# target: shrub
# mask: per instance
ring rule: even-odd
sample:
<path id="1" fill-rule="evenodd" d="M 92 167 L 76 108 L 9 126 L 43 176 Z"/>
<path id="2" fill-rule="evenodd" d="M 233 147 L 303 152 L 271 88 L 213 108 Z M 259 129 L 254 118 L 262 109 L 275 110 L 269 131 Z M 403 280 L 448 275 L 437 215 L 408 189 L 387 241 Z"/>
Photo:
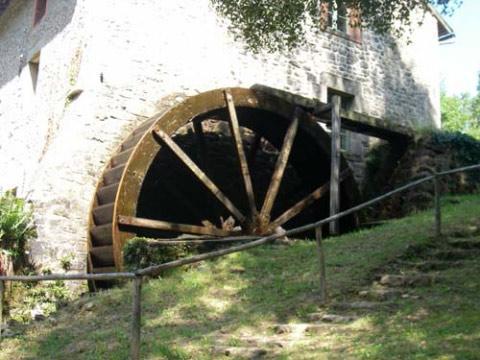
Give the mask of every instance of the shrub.
<path id="1" fill-rule="evenodd" d="M 36 235 L 33 223 L 33 216 L 31 207 L 23 199 L 16 197 L 13 191 L 9 191 L 0 196 L 0 251 L 4 254 L 11 257 L 16 265 L 21 265 L 26 264 L 26 252 L 25 248 L 27 240 Z"/>
<path id="2" fill-rule="evenodd" d="M 172 245 L 158 245 L 152 246 L 150 243 L 150 239 L 139 237 L 135 237 L 127 242 L 123 250 L 123 255 L 125 267 L 126 269 L 131 271 L 163 263 L 170 261 L 175 260 L 188 254 L 188 246 L 184 244 Z"/>
<path id="3" fill-rule="evenodd" d="M 365 186 L 363 194 L 368 199 L 407 183 L 414 179 L 422 177 L 438 172 L 480 163 L 480 142 L 471 136 L 459 132 L 431 131 L 418 131 L 418 137 L 410 142 L 403 153 L 397 158 L 390 156 L 391 150 L 389 146 L 384 144 L 372 149 L 368 159 Z M 413 211 L 424 209 L 431 206 L 433 198 L 433 188 L 432 183 L 428 182 L 394 196 L 386 200 L 365 212 L 365 218 L 371 219 L 386 218 L 404 216 Z M 456 194 L 477 192 L 480 187 L 480 171 L 476 170 L 442 177 L 440 182 L 442 193 L 451 193 Z"/>

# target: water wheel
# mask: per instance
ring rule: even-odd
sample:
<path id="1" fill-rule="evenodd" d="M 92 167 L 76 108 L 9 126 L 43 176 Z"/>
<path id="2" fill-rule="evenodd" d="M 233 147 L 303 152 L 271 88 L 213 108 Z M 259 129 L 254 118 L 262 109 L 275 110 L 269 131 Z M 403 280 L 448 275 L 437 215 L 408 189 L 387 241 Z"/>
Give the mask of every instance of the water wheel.
<path id="1" fill-rule="evenodd" d="M 328 134 L 299 107 L 272 94 L 252 89 L 229 88 L 212 91 L 188 98 L 182 103 L 149 119 L 129 135 L 109 162 L 98 185 L 92 207 L 89 232 L 89 270 L 95 273 L 108 272 L 123 269 L 122 250 L 127 240 L 135 236 L 144 236 L 167 239 L 188 235 L 212 238 L 267 235 L 284 228 L 292 227 L 328 216 L 328 181 L 330 174 L 330 139 Z M 341 205 L 346 209 L 354 203 L 355 185 L 345 161 L 342 161 Z M 345 218 L 340 225 L 345 229 L 353 225 L 354 218 Z"/>

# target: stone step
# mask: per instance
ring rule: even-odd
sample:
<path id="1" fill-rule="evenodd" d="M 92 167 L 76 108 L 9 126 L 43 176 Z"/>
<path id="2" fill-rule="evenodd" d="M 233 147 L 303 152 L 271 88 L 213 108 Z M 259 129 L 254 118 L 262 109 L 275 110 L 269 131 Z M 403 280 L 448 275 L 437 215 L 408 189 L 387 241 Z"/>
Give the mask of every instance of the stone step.
<path id="1" fill-rule="evenodd" d="M 310 320 L 309 321 L 326 323 L 335 324 L 345 324 L 350 323 L 358 319 L 359 318 L 355 316 L 343 315 L 334 314 L 316 313 L 311 313 L 306 317 Z"/>
<path id="2" fill-rule="evenodd" d="M 224 356 L 233 358 L 250 359 L 252 360 L 264 358 L 268 353 L 267 349 L 262 348 L 252 347 L 235 347 L 217 346 L 213 348 L 213 351 L 211 352 L 217 356 Z"/>
<path id="3" fill-rule="evenodd" d="M 471 249 L 476 250 L 480 250 L 480 242 L 479 240 L 471 239 L 463 239 L 461 240 L 454 240 L 448 241 L 448 245 L 454 248 L 458 249 L 471 250 Z"/>
<path id="4" fill-rule="evenodd" d="M 388 274 L 381 276 L 379 283 L 384 286 L 394 287 L 415 286 L 427 286 L 432 285 L 440 279 L 439 274 L 425 273 L 415 273 L 411 274 L 394 275 Z"/>
<path id="5" fill-rule="evenodd" d="M 405 292 L 399 289 L 385 288 L 374 288 L 372 289 L 363 290 L 359 292 L 359 296 L 370 300 L 379 301 L 385 301 L 397 299 L 401 297 Z"/>
<path id="6" fill-rule="evenodd" d="M 459 267 L 463 265 L 463 261 L 452 261 L 430 260 L 418 262 L 396 262 L 399 266 L 411 268 L 422 272 L 446 270 L 452 268 Z"/>
<path id="7" fill-rule="evenodd" d="M 334 309 L 343 310 L 374 310 L 385 307 L 386 306 L 392 305 L 392 304 L 384 302 L 364 301 L 355 301 L 353 302 L 346 302 L 336 303 L 332 305 Z"/>
<path id="8" fill-rule="evenodd" d="M 457 249 L 453 248 L 455 249 L 438 250 L 431 253 L 430 256 L 435 258 L 439 260 L 448 261 L 455 261 L 474 258 L 479 256 L 480 252 L 479 252 L 474 249 Z"/>

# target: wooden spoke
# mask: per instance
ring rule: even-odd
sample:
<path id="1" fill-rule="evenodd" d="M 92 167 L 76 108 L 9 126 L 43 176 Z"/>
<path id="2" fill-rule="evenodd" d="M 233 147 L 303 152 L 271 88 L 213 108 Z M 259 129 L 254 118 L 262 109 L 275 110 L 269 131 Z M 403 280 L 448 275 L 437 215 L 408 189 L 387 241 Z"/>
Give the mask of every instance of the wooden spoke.
<path id="1" fill-rule="evenodd" d="M 300 213 L 317 200 L 321 198 L 324 194 L 328 192 L 330 187 L 330 180 L 319 187 L 282 214 L 270 224 L 270 229 L 273 230 L 287 222 L 294 217 Z M 349 170 L 347 169 L 342 172 L 340 176 L 340 181 L 345 180 L 349 174 Z"/>
<path id="2" fill-rule="evenodd" d="M 173 245 L 185 243 L 196 244 L 215 243 L 237 242 L 244 241 L 248 241 L 255 240 L 259 238 L 259 236 L 231 236 L 233 237 L 210 238 L 199 237 L 193 238 L 184 238 L 162 239 L 148 239 L 147 241 L 149 245 L 154 246 Z"/>
<path id="3" fill-rule="evenodd" d="M 230 117 L 230 127 L 232 135 L 235 145 L 236 152 L 238 157 L 245 190 L 247 196 L 250 213 L 252 216 L 256 216 L 257 212 L 251 177 L 244 150 L 240 129 L 236 112 L 232 95 L 227 89 L 224 93 Z"/>
<path id="4" fill-rule="evenodd" d="M 301 110 L 298 106 L 295 110 L 293 120 L 286 133 L 282 147 L 276 163 L 270 184 L 259 216 L 263 219 L 269 218 L 272 209 L 279 189 L 288 160 L 293 144 L 298 127 Z"/>
<path id="5" fill-rule="evenodd" d="M 199 155 L 200 163 L 201 167 L 207 170 L 208 172 L 208 151 L 203 130 L 202 121 L 200 120 L 194 120 L 193 122 L 193 126 L 196 138 L 197 143 L 199 148 Z"/>
<path id="6" fill-rule="evenodd" d="M 262 137 L 258 134 L 255 133 L 252 145 L 250 149 L 249 155 L 248 158 L 248 164 L 249 162 L 251 168 L 253 168 L 255 164 L 256 158 L 257 153 L 260 148 L 262 140 Z"/>
<path id="7" fill-rule="evenodd" d="M 233 232 L 214 227 L 209 227 L 186 224 L 182 224 L 163 221 L 127 216 L 119 215 L 118 220 L 119 224 L 130 226 L 159 230 L 172 231 L 184 233 L 204 235 L 217 236 L 227 236 L 232 235 Z"/>
<path id="8" fill-rule="evenodd" d="M 162 142 L 168 146 L 174 153 L 192 172 L 232 214 L 240 223 L 244 223 L 246 218 L 240 211 L 220 189 L 215 184 L 191 159 L 173 140 L 170 136 L 161 130 L 153 130 L 152 132 L 155 139 Z"/>

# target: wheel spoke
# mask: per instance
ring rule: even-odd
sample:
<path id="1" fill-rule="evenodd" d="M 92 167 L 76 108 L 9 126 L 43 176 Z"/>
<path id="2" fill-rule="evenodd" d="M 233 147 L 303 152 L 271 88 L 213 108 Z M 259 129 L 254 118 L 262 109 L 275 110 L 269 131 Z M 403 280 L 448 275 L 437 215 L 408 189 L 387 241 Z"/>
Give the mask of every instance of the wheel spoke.
<path id="1" fill-rule="evenodd" d="M 330 181 L 328 181 L 322 185 L 315 190 L 286 211 L 276 219 L 270 224 L 270 230 L 273 230 L 278 227 L 284 224 L 294 217 L 300 213 L 329 191 Z M 340 182 L 346 179 L 350 173 L 348 169 L 342 172 L 340 176 Z"/>
<path id="2" fill-rule="evenodd" d="M 226 90 L 224 93 L 230 117 L 230 127 L 235 146 L 236 151 L 239 162 L 245 191 L 247 196 L 250 213 L 252 219 L 257 214 L 257 210 L 256 206 L 251 177 L 248 165 L 245 154 L 238 120 L 234 104 L 233 98 L 230 92 Z"/>
<path id="3" fill-rule="evenodd" d="M 183 238 L 163 239 L 151 239 L 147 240 L 148 244 L 152 246 L 173 245 L 185 243 L 194 244 L 217 243 L 238 242 L 255 240 L 259 238 L 258 236 L 232 236 L 230 237 L 209 238 L 207 237 Z"/>
<path id="4" fill-rule="evenodd" d="M 240 223 L 244 223 L 246 218 L 240 211 L 220 189 L 216 185 L 191 159 L 173 140 L 170 136 L 161 130 L 153 130 L 152 133 L 155 139 L 160 142 L 167 145 L 170 149 L 192 172 L 232 214 Z"/>
<path id="5" fill-rule="evenodd" d="M 301 109 L 298 107 L 295 108 L 294 117 L 292 122 L 287 130 L 281 150 L 277 160 L 269 187 L 260 213 L 260 217 L 265 220 L 269 219 L 271 211 L 278 193 L 283 176 L 294 141 L 298 126 Z"/>
<path id="6" fill-rule="evenodd" d="M 170 222 L 127 216 L 119 215 L 118 220 L 119 224 L 130 226 L 159 230 L 172 231 L 184 233 L 204 235 L 217 236 L 228 236 L 233 234 L 233 232 L 214 227 L 208 227 L 195 225 L 174 223 Z"/>

